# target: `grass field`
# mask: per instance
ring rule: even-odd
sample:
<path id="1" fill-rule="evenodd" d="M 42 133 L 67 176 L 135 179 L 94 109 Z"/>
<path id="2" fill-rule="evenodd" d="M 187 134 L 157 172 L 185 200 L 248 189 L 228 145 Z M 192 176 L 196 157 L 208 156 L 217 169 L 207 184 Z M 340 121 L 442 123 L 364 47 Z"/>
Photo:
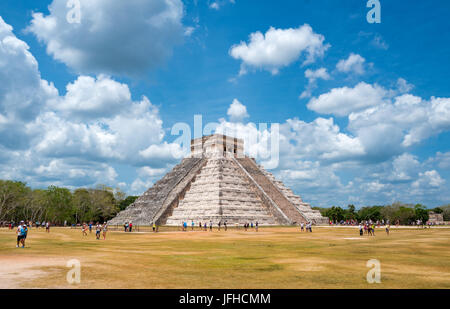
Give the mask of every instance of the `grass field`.
<path id="1" fill-rule="evenodd" d="M 226 232 L 182 231 L 163 229 L 158 233 L 125 233 L 121 231 L 110 231 L 106 241 L 95 239 L 94 233 L 84 238 L 79 229 L 53 228 L 49 234 L 33 228 L 28 235 L 28 248 L 15 248 L 15 232 L 0 228 L 0 288 L 191 288 L 450 288 L 450 228 L 417 229 L 393 228 L 389 237 L 380 228 L 374 237 L 359 237 L 357 228 L 314 227 L 313 233 L 300 233 L 298 228 L 288 227 L 266 227 L 256 232 L 230 229 Z M 368 284 L 365 277 L 369 269 L 365 263 L 370 259 L 378 259 L 381 263 L 381 284 Z M 81 284 L 67 284 L 66 275 L 69 270 L 66 264 L 69 259 L 78 259 L 81 263 Z"/>

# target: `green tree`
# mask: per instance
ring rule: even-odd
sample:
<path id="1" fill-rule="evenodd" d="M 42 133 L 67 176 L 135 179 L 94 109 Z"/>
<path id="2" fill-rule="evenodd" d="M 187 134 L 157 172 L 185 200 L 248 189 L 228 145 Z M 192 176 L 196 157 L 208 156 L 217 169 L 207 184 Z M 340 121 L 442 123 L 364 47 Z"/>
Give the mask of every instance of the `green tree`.
<path id="1" fill-rule="evenodd" d="M 345 212 L 345 219 L 348 220 L 352 220 L 357 219 L 357 213 L 355 211 L 355 206 L 353 204 L 349 204 L 351 205 L 348 205 L 347 210 Z"/>
<path id="2" fill-rule="evenodd" d="M 414 206 L 415 220 L 420 220 L 423 222 L 427 222 L 429 218 L 428 210 L 427 210 L 425 206 L 420 204 L 417 204 Z"/>
<path id="3" fill-rule="evenodd" d="M 114 194 L 113 189 L 105 186 L 101 185 L 95 189 L 91 189 L 90 192 L 91 197 L 94 207 L 94 212 L 93 216 L 95 221 L 106 221 L 112 218 L 117 213 L 119 209 Z"/>
<path id="4" fill-rule="evenodd" d="M 87 222 L 93 220 L 94 211 L 94 207 L 92 199 L 89 190 L 83 188 L 79 188 L 74 191 L 73 195 L 73 199 L 74 213 L 73 215 L 76 223 Z"/>
<path id="5" fill-rule="evenodd" d="M 0 221 L 7 220 L 15 219 L 17 221 L 17 216 L 20 209 L 18 208 L 23 208 L 26 203 L 29 196 L 30 189 L 26 185 L 24 182 L 14 181 L 8 181 L 0 180 Z"/>
<path id="6" fill-rule="evenodd" d="M 121 211 L 125 209 L 130 205 L 135 202 L 135 200 L 139 197 L 137 196 L 129 196 L 127 197 L 121 201 L 120 200 L 119 206 L 119 210 Z"/>
<path id="7" fill-rule="evenodd" d="M 383 206 L 365 206 L 367 207 L 362 207 L 358 212 L 358 216 L 359 220 L 370 220 L 375 221 L 380 220 L 380 222 L 383 218 L 381 211 L 383 208 Z"/>
<path id="8" fill-rule="evenodd" d="M 67 220 L 69 223 L 72 221 L 73 209 L 72 199 L 72 195 L 69 189 L 56 187 L 57 186 L 50 186 L 46 191 L 46 202 L 45 200 L 46 206 L 45 220 L 57 223 L 62 223 Z"/>
<path id="9" fill-rule="evenodd" d="M 338 206 L 333 206 L 325 212 L 325 216 L 334 221 L 339 221 L 344 220 L 345 214 L 345 210 Z"/>

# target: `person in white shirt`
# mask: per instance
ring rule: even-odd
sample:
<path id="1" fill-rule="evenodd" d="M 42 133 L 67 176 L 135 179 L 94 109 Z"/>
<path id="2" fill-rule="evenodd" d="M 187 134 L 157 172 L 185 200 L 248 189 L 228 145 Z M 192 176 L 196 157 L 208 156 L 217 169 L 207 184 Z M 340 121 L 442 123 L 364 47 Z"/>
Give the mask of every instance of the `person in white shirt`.
<path id="1" fill-rule="evenodd" d="M 24 223 L 22 220 L 17 228 L 17 232 L 16 230 L 17 236 L 17 243 L 16 247 L 18 248 L 22 239 L 23 235 L 22 234 L 22 230 L 23 226 L 22 226 Z"/>

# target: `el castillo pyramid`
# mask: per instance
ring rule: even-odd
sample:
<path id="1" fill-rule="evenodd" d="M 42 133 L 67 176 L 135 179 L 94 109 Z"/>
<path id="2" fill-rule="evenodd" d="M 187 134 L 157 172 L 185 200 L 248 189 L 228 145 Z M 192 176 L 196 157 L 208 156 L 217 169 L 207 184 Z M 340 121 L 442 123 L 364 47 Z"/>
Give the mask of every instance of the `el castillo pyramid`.
<path id="1" fill-rule="evenodd" d="M 181 225 L 183 221 L 207 222 L 211 220 L 215 224 L 226 221 L 230 225 L 257 221 L 261 225 L 290 225 L 310 222 L 314 224 L 326 224 L 329 220 L 322 216 L 319 211 L 311 209 L 310 204 L 306 203 L 270 173 L 266 171 L 251 158 L 244 155 L 244 145 L 243 140 L 217 134 L 191 140 L 191 156 L 184 159 L 133 203 L 111 220 L 108 224 L 121 225 L 127 222 L 131 222 L 135 225 Z"/>

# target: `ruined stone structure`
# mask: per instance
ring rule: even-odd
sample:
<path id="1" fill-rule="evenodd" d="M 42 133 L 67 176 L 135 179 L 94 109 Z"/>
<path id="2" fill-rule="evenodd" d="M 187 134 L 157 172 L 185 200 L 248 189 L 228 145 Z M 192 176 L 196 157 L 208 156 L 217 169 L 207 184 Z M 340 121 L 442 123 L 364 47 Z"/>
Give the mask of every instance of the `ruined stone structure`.
<path id="1" fill-rule="evenodd" d="M 321 216 L 319 211 L 311 209 L 310 205 L 304 202 L 280 181 L 260 166 L 251 158 L 245 156 L 243 140 L 216 134 L 200 138 L 191 141 L 191 156 L 186 158 L 133 203 L 108 223 L 113 224 L 123 224 L 130 221 L 138 225 L 150 225 L 154 222 L 159 225 L 179 225 L 183 222 L 208 222 L 212 220 L 214 224 L 226 221 L 231 225 L 257 221 L 262 225 L 286 225 L 310 222 L 314 224 L 328 224 L 328 219 Z"/>

